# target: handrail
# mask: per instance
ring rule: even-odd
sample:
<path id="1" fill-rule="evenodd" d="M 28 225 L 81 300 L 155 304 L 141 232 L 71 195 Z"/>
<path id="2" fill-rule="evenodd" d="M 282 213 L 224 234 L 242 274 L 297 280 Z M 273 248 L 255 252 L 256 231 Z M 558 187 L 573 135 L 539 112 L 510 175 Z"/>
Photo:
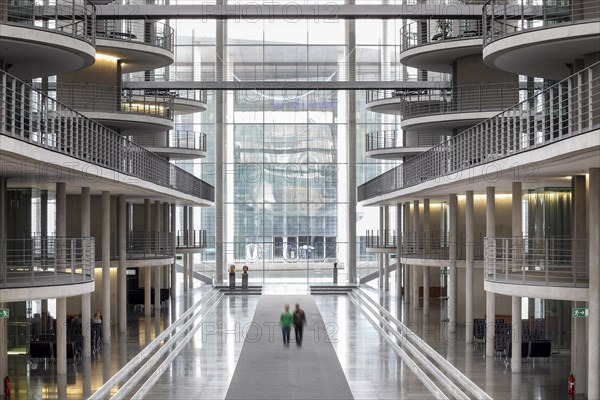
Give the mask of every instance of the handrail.
<path id="1" fill-rule="evenodd" d="M 19 26 L 24 26 L 37 29 L 50 31 L 61 34 L 74 37 L 94 45 L 96 40 L 95 33 L 96 20 L 95 7 L 89 0 L 61 0 L 59 4 L 53 4 L 39 5 L 32 0 L 25 2 L 20 1 L 16 4 L 11 1 L 3 1 L 0 5 L 0 24 L 5 24 Z"/>
<path id="2" fill-rule="evenodd" d="M 365 137 L 366 147 L 366 151 L 406 148 L 408 149 L 418 147 L 430 147 L 439 144 L 445 136 L 420 134 L 408 134 L 404 131 L 400 130 L 383 130 L 383 131 L 368 132 Z"/>
<path id="3" fill-rule="evenodd" d="M 164 23 L 158 21 L 138 20 L 122 20 L 98 19 L 96 25 L 96 37 L 100 39 L 105 39 L 143 43 L 164 49 L 173 52 L 174 48 L 174 28 Z"/>
<path id="4" fill-rule="evenodd" d="M 482 37 L 483 33 L 481 20 L 466 19 L 456 20 L 451 20 L 441 19 L 439 17 L 429 19 L 411 22 L 403 26 L 400 31 L 401 47 L 401 51 L 405 51 L 411 48 L 424 45 L 439 43 L 451 40 L 477 39 Z"/>
<path id="5" fill-rule="evenodd" d="M 192 317 L 196 310 L 201 311 L 204 304 L 213 299 L 220 294 L 219 301 L 224 294 L 215 289 L 211 289 L 201 300 L 195 303 L 187 310 L 171 325 L 167 328 L 145 347 L 122 368 L 116 373 L 88 398 L 88 400 L 97 400 L 103 398 L 111 393 L 112 389 L 118 385 L 132 372 L 149 356 L 154 353 L 155 349 L 160 346 L 163 341 L 167 342 L 161 347 L 165 348 L 168 347 L 167 343 L 172 340 L 175 341 L 185 330 L 183 327 L 179 330 L 180 326 L 185 326 L 184 320 L 193 321 Z M 174 329 L 177 329 L 177 332 L 173 334 Z"/>
<path id="6" fill-rule="evenodd" d="M 502 0 L 490 0 L 483 5 L 483 40 L 484 46 L 498 39 L 525 31 L 563 25 L 590 22 L 600 19 L 600 4 L 594 1 L 570 2 L 551 2 L 547 0 L 542 0 L 540 4 L 532 5 L 518 4 L 508 4 Z"/>
<path id="7" fill-rule="evenodd" d="M 9 136 L 36 146 L 60 153 L 76 159 L 146 181 L 209 201 L 214 201 L 214 187 L 170 163 L 165 159 L 128 140 L 124 137 L 91 119 L 53 99 L 4 71 L 0 71 L 0 110 L 2 117 L 0 121 L 0 135 Z"/>
<path id="8" fill-rule="evenodd" d="M 10 239 L 0 240 L 0 263 L 3 267 L 0 276 L 0 288 L 6 288 L 51 286 L 90 282 L 94 282 L 95 254 L 95 241 L 93 237 L 75 238 L 50 236 L 48 237 L 34 237 L 19 239 Z"/>
<path id="9" fill-rule="evenodd" d="M 192 230 L 190 231 L 177 231 L 176 236 L 176 248 L 201 248 L 203 249 L 207 247 L 207 230 Z"/>
<path id="10" fill-rule="evenodd" d="M 589 287 L 589 267 L 587 259 L 588 243 L 586 239 L 581 239 L 546 237 L 541 238 L 533 237 L 485 237 L 484 279 L 488 281 L 504 283 L 547 286 Z"/>
<path id="11" fill-rule="evenodd" d="M 348 295 L 353 304 L 355 304 L 363 313 L 365 317 L 380 334 L 388 344 L 398 355 L 401 359 L 433 395 L 435 399 L 442 400 L 447 400 L 448 398 L 416 363 L 391 337 L 383 328 L 379 326 L 367 312 L 361 307 L 360 298 L 355 298 L 352 291 Z M 389 326 L 386 320 L 381 320 L 377 313 L 373 313 L 381 323 L 381 324 Z M 426 366 L 431 366 L 431 364 L 419 357 L 419 361 Z M 437 377 L 441 376 L 438 374 L 433 374 Z M 459 398 L 463 399 L 465 397 L 461 396 Z"/>
<path id="12" fill-rule="evenodd" d="M 395 230 L 386 229 L 382 231 L 380 230 L 375 231 L 371 230 L 367 230 L 366 237 L 366 248 L 396 248 L 397 244 L 397 238 Z"/>
<path id="13" fill-rule="evenodd" d="M 559 82 L 491 118 L 476 125 L 418 155 L 404 163 L 359 186 L 357 191 L 358 201 L 362 201 L 475 167 L 506 157 L 536 149 L 569 137 L 579 135 L 600 127 L 600 99 L 594 95 L 600 88 L 600 62 L 595 64 Z"/>
<path id="14" fill-rule="evenodd" d="M 384 314 L 385 318 L 379 316 L 381 322 L 386 324 L 392 328 L 390 331 L 395 334 L 399 334 L 398 338 L 405 344 L 410 342 L 421 352 L 436 362 L 441 368 L 444 374 L 449 376 L 459 383 L 477 399 L 493 400 L 490 396 L 459 370 L 407 327 L 407 326 L 397 319 L 387 310 L 359 289 L 353 291 L 353 294 L 358 293 L 361 299 L 367 299 L 380 313 Z M 390 319 L 395 326 L 399 328 L 399 332 L 391 327 L 389 321 Z M 378 317 L 378 313 L 372 313 Z"/>
<path id="15" fill-rule="evenodd" d="M 182 149 L 197 150 L 202 152 L 206 152 L 206 134 L 200 132 L 176 130 L 172 130 L 164 134 L 144 134 L 136 135 L 136 134 L 128 136 L 128 139 L 144 147 Z"/>

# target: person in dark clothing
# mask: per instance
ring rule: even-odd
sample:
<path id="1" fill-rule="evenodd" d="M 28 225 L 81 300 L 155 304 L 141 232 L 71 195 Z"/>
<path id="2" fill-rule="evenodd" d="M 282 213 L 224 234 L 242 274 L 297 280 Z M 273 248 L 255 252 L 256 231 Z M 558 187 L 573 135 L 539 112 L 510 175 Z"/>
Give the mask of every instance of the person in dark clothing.
<path id="1" fill-rule="evenodd" d="M 297 304 L 293 315 L 293 322 L 297 346 L 299 347 L 302 345 L 303 333 L 303 327 L 306 323 L 306 319 L 305 312 L 301 309 L 299 304 Z"/>

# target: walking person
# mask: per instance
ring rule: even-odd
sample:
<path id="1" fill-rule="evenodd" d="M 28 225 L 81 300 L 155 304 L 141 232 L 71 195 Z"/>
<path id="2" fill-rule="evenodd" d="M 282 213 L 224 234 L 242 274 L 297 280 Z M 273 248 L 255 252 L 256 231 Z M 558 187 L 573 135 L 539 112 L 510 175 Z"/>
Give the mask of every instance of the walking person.
<path id="1" fill-rule="evenodd" d="M 293 320 L 293 316 L 290 312 L 288 303 L 285 306 L 285 311 L 281 315 L 280 319 L 280 323 L 282 330 L 283 338 L 283 342 L 285 347 L 289 347 L 290 335 L 291 327 Z"/>
<path id="2" fill-rule="evenodd" d="M 296 304 L 295 309 L 293 316 L 293 321 L 297 346 L 299 347 L 302 345 L 303 333 L 303 328 L 306 323 L 306 319 L 305 312 L 301 309 L 299 304 Z"/>

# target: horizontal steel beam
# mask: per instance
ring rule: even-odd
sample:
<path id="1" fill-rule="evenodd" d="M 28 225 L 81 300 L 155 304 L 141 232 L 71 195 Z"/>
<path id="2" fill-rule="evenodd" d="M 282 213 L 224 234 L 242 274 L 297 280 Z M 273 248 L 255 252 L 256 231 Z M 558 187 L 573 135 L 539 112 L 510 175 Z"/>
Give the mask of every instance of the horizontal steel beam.
<path id="1" fill-rule="evenodd" d="M 394 89 L 401 90 L 436 88 L 445 88 L 451 86 L 451 82 L 439 81 L 432 82 L 426 81 L 367 81 L 353 82 L 347 81 L 325 82 L 303 81 L 249 81 L 245 82 L 233 81 L 167 81 L 163 82 L 147 81 L 139 81 L 134 82 L 124 82 L 122 87 L 136 89 L 180 90 L 187 89 L 222 90 L 322 90 L 326 91 L 347 90 Z"/>
<path id="2" fill-rule="evenodd" d="M 456 19 L 482 19 L 482 5 L 426 4 L 428 3 L 400 5 L 372 5 L 368 4 L 352 5 L 344 5 L 329 3 L 313 3 L 299 4 L 295 2 L 265 4 L 249 3 L 241 4 L 236 2 L 227 4 L 169 5 L 141 5 L 135 4 L 127 5 L 111 4 L 97 6 L 97 19 L 198 19 L 202 20 L 223 19 L 230 19 L 244 21 L 250 21 L 284 19 L 293 22 L 300 20 L 309 20 L 334 22 L 338 20 L 355 19 L 426 19 L 433 18 Z"/>

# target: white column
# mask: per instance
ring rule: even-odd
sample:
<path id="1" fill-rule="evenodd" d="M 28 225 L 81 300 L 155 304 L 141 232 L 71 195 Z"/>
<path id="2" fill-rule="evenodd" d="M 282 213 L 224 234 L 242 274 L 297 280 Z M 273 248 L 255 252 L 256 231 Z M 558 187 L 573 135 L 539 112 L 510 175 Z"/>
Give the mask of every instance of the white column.
<path id="1" fill-rule="evenodd" d="M 56 364 L 57 374 L 62 375 L 67 373 L 67 330 L 66 321 L 66 298 L 56 298 L 56 337 L 57 345 Z"/>
<path id="2" fill-rule="evenodd" d="M 449 262 L 448 293 L 448 332 L 452 333 L 456 332 L 457 316 L 457 251 L 458 205 L 457 194 L 449 194 Z"/>
<path id="3" fill-rule="evenodd" d="M 189 252 L 187 256 L 188 256 L 188 286 L 192 290 L 194 286 L 194 280 L 193 276 L 194 268 L 194 256 L 193 252 Z M 189 231 L 188 236 L 190 243 L 193 243 L 194 231 L 194 225 L 193 221 L 194 217 L 194 209 L 190 206 L 188 209 L 188 227 Z"/>
<path id="4" fill-rule="evenodd" d="M 91 323 L 91 297 L 90 293 L 86 293 L 81 296 L 81 316 L 82 326 L 83 342 L 82 357 L 91 357 L 91 333 L 90 329 Z M 90 237 L 90 222 L 91 224 L 90 215 L 90 187 L 81 187 L 81 237 Z"/>
<path id="5" fill-rule="evenodd" d="M 398 299 L 401 298 L 402 288 L 402 269 L 403 269 L 401 261 L 402 261 L 402 238 L 403 234 L 402 223 L 402 204 L 398 203 L 396 206 L 396 227 L 397 235 L 396 258 L 396 296 Z"/>
<path id="6" fill-rule="evenodd" d="M 495 320 L 495 294 L 491 292 L 486 292 L 486 357 L 494 357 Z M 495 187 L 486 187 L 486 237 L 490 238 L 495 237 Z"/>
<path id="7" fill-rule="evenodd" d="M 383 284 L 384 292 L 389 292 L 389 262 L 390 258 L 389 257 L 389 253 L 385 252 L 383 255 Z M 392 233 L 392 229 L 390 228 L 389 213 L 389 206 L 384 206 L 384 226 L 386 238 L 386 246 L 389 241 L 391 237 Z"/>
<path id="8" fill-rule="evenodd" d="M 521 366 L 522 356 L 521 352 L 522 332 L 521 309 L 521 297 L 512 296 L 512 354 L 511 367 L 512 373 L 521 373 Z"/>
<path id="9" fill-rule="evenodd" d="M 411 266 L 406 263 L 403 266 L 404 272 L 403 270 L 404 297 L 404 304 L 410 304 L 411 300 L 411 281 L 410 277 L 411 273 Z M 410 238 L 410 235 L 414 236 L 414 232 L 411 231 L 410 220 L 410 202 L 406 202 L 404 205 L 404 231 Z"/>
<path id="10" fill-rule="evenodd" d="M 348 280 L 351 285 L 356 283 L 356 216 L 357 212 L 356 197 L 356 111 L 356 93 L 353 89 L 347 92 L 347 114 L 348 118 L 347 141 L 347 150 L 346 154 L 347 162 L 347 197 L 348 201 L 347 212 L 347 227 L 348 249 L 346 257 L 346 266 L 348 274 Z M 349 19 L 345 21 L 346 27 L 346 51 L 348 67 L 348 81 L 356 81 L 356 76 L 355 66 L 356 64 L 356 40 L 355 21 Z M 355 2 L 352 0 L 348 0 L 349 4 Z"/>
<path id="11" fill-rule="evenodd" d="M 596 341 L 600 336 L 600 227 L 600 168 L 589 168 L 588 226 L 589 232 L 588 246 L 589 260 L 588 266 L 589 270 L 589 323 L 588 337 L 590 341 L 588 352 L 588 399 L 600 399 L 600 345 L 591 341 Z"/>
<path id="12" fill-rule="evenodd" d="M 157 320 L 160 315 L 160 299 L 161 277 L 161 266 L 156 266 L 151 269 L 154 276 L 154 308 L 155 316 Z M 162 230 L 161 224 L 162 222 L 161 209 L 161 205 L 160 201 L 155 201 L 154 206 L 154 231 L 157 236 L 157 242 Z"/>
<path id="13" fill-rule="evenodd" d="M 184 253 L 182 259 L 183 257 L 183 292 L 187 292 L 189 287 L 189 283 L 188 278 L 189 280 L 188 263 L 189 259 L 186 253 Z M 189 230 L 188 225 L 189 221 L 188 214 L 188 206 L 183 206 L 182 211 L 183 222 L 182 233 L 185 240 L 189 240 Z M 186 244 L 187 246 L 187 241 Z"/>
<path id="14" fill-rule="evenodd" d="M 423 199 L 423 226 L 424 246 L 425 254 L 429 254 L 431 237 L 430 236 L 430 199 Z M 423 316 L 429 316 L 430 312 L 430 289 L 429 274 L 430 268 L 427 266 L 423 266 Z"/>
<path id="15" fill-rule="evenodd" d="M 217 284 L 223 284 L 224 268 L 225 261 L 224 258 L 224 210 L 226 199 L 226 190 L 224 168 L 224 162 L 225 138 L 226 132 L 225 128 L 226 94 L 223 90 L 217 90 L 215 98 L 215 269 L 215 279 Z M 224 50 L 225 40 L 225 29 L 226 22 L 221 20 L 216 20 L 215 47 L 215 64 L 217 79 L 224 79 L 224 63 L 226 55 Z M 222 4 L 224 0 L 217 0 L 218 3 Z"/>
<path id="16" fill-rule="evenodd" d="M 123 193 L 118 196 L 118 278 L 118 304 L 119 332 L 126 332 L 127 328 L 127 323 L 126 272 L 126 236 L 127 232 L 126 203 L 126 197 Z"/>
<path id="17" fill-rule="evenodd" d="M 466 314 L 465 319 L 466 323 L 465 338 L 467 344 L 473 343 L 473 335 L 474 303 L 474 243 L 475 237 L 474 232 L 475 228 L 474 213 L 474 191 L 466 191 L 466 283 L 466 296 L 465 300 L 466 306 Z"/>
<path id="18" fill-rule="evenodd" d="M 102 326 L 103 336 L 103 340 L 105 344 L 111 344 L 111 330 L 110 332 L 111 319 L 110 300 L 111 296 L 110 273 L 110 191 L 103 191 L 102 194 L 102 275 L 102 308 L 103 322 Z"/>
<path id="19" fill-rule="evenodd" d="M 176 265 L 176 250 L 175 253 L 175 258 L 174 262 L 171 266 L 170 283 L 170 291 L 171 299 L 175 299 L 177 294 Z M 174 242 L 173 247 L 175 250 L 176 222 L 176 204 L 172 203 L 170 207 L 170 230 L 174 238 Z"/>
<path id="20" fill-rule="evenodd" d="M 144 275 L 144 311 L 145 317 L 151 317 L 151 267 L 143 267 Z M 150 199 L 145 199 L 144 204 L 144 220 L 145 232 L 146 236 L 144 241 L 145 251 L 148 252 L 149 250 L 148 246 L 150 235 L 152 228 L 152 208 Z"/>
<path id="21" fill-rule="evenodd" d="M 379 248 L 377 255 L 378 263 L 378 285 L 380 296 L 383 292 L 384 288 L 384 260 L 383 262 L 384 255 Z M 379 246 L 383 246 L 385 238 L 385 224 L 384 220 L 385 216 L 384 207 L 380 205 L 379 210 L 379 221 L 378 240 Z"/>
<path id="22" fill-rule="evenodd" d="M 169 235 L 170 226 L 169 217 L 169 202 L 163 202 L 162 207 L 162 218 L 163 216 L 162 229 L 163 233 L 167 236 Z M 169 272 L 170 268 L 170 265 L 166 265 L 161 267 L 162 273 L 162 285 L 165 289 L 170 287 L 169 277 L 170 278 Z M 173 255 L 175 258 L 175 246 L 173 246 Z"/>
<path id="23" fill-rule="evenodd" d="M 7 346 L 8 340 L 7 333 L 7 323 L 8 319 L 0 318 L 0 376 L 5 377 L 8 375 L 8 361 Z M 2 390 L 0 396 L 4 394 L 4 378 L 0 382 L 0 387 Z M 0 303 L 0 308 L 6 308 L 6 303 Z M 0 179 L 4 179 L 0 177 Z"/>
<path id="24" fill-rule="evenodd" d="M 411 269 L 411 278 L 412 282 L 411 286 L 411 290 L 413 309 L 418 309 L 419 307 L 419 267 L 412 264 Z M 420 216 L 420 204 L 419 200 L 413 200 L 413 212 L 412 216 L 413 222 L 412 224 L 414 233 L 417 241 L 417 245 L 420 246 L 422 243 L 422 236 Z"/>

